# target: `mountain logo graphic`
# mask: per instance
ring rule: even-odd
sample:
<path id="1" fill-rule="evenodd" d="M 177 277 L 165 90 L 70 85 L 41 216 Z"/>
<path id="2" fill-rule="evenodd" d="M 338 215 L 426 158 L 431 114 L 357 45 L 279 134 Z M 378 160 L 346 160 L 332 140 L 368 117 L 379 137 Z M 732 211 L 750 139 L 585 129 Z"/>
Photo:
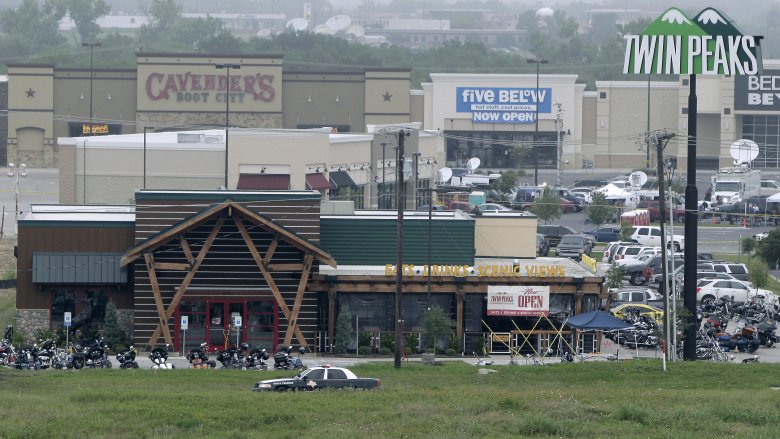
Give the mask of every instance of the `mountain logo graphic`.
<path id="1" fill-rule="evenodd" d="M 685 15 L 679 8 L 671 7 L 655 20 L 639 35 L 625 35 L 626 47 L 623 73 L 628 74 L 689 74 L 712 75 L 754 75 L 762 70 L 762 62 L 760 43 L 763 37 L 744 35 L 734 26 L 729 18 L 714 8 L 706 8 L 692 19 Z"/>

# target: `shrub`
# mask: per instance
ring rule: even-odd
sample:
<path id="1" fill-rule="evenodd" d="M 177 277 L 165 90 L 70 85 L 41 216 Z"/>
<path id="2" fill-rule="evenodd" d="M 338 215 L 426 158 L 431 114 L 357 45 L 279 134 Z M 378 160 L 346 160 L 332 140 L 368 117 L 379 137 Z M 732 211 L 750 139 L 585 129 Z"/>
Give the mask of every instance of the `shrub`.
<path id="1" fill-rule="evenodd" d="M 766 262 L 763 259 L 757 258 L 755 259 L 751 259 L 748 265 L 749 276 L 749 280 L 758 288 L 764 288 L 768 282 L 769 268 Z"/>
<path id="2" fill-rule="evenodd" d="M 381 347 L 380 350 L 380 354 L 383 355 L 389 355 L 395 352 L 392 350 L 386 347 Z"/>
<path id="3" fill-rule="evenodd" d="M 358 350 L 359 354 L 360 355 L 367 356 L 371 354 L 371 350 L 370 347 L 366 346 L 360 346 Z"/>
<path id="4" fill-rule="evenodd" d="M 455 350 L 451 348 L 447 348 L 445 351 L 445 355 L 450 356 L 454 356 L 456 355 L 456 351 Z"/>
<path id="5" fill-rule="evenodd" d="M 419 333 L 409 333 L 404 335 L 404 349 L 408 354 L 417 349 L 419 342 Z"/>
<path id="6" fill-rule="evenodd" d="M 50 339 L 55 340 L 54 332 L 51 329 L 47 328 L 42 328 L 37 330 L 36 331 L 35 336 L 35 340 L 36 344 L 39 341 Z"/>
<path id="7" fill-rule="evenodd" d="M 472 355 L 483 355 L 483 349 L 485 345 L 486 341 L 486 337 L 480 335 L 472 337 Z"/>
<path id="8" fill-rule="evenodd" d="M 373 349 L 372 340 L 372 334 L 368 332 L 360 332 L 359 335 L 359 347 L 368 347 L 370 351 L 371 350 Z"/>
<path id="9" fill-rule="evenodd" d="M 126 334 L 119 324 L 119 315 L 116 307 L 114 303 L 109 301 L 106 306 L 105 312 L 104 327 L 103 335 L 105 344 L 116 351 L 115 345 L 122 345 L 126 344 L 128 338 Z"/>
<path id="10" fill-rule="evenodd" d="M 352 316 L 348 306 L 349 305 L 343 304 L 340 309 L 339 315 L 336 322 L 335 335 L 335 344 L 334 348 L 336 353 L 345 353 L 351 342 L 352 332 Z"/>

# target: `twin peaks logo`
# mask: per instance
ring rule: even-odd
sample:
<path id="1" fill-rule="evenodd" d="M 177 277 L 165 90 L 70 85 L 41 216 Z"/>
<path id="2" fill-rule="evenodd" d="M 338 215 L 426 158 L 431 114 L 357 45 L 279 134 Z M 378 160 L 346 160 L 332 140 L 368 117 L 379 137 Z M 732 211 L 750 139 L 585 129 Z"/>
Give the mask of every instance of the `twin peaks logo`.
<path id="1" fill-rule="evenodd" d="M 761 36 L 747 36 L 742 34 L 725 15 L 712 8 L 707 8 L 691 19 L 675 7 L 669 9 L 653 22 L 639 35 L 627 35 L 623 74 L 690 74 L 713 75 L 753 75 L 761 71 L 762 65 L 760 48 Z"/>

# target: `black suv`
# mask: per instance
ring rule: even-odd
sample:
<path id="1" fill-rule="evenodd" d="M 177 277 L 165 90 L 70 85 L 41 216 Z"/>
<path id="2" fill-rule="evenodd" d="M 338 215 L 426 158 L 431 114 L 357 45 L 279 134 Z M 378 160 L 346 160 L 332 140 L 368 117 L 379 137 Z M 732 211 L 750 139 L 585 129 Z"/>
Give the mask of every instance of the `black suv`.
<path id="1" fill-rule="evenodd" d="M 579 233 L 570 227 L 559 225 L 537 225 L 537 232 L 543 234 L 545 236 L 551 247 L 556 247 L 560 241 L 563 235 L 574 234 Z"/>

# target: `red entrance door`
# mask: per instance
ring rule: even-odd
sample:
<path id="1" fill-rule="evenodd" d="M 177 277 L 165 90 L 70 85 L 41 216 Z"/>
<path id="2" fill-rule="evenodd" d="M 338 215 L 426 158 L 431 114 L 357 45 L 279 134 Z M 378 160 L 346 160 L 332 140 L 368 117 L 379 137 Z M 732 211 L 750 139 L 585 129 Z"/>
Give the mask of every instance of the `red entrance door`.
<path id="1" fill-rule="evenodd" d="M 185 352 L 197 347 L 203 342 L 207 342 L 210 352 L 219 351 L 236 344 L 237 338 L 239 343 L 245 342 L 254 348 L 264 348 L 271 352 L 275 352 L 278 329 L 277 308 L 274 300 L 212 300 L 182 300 L 176 315 L 176 350 L 181 349 L 183 341 Z M 180 326 L 182 316 L 188 316 L 188 328 L 185 341 Z M 232 326 L 233 315 L 241 317 L 241 326 L 237 328 Z"/>

